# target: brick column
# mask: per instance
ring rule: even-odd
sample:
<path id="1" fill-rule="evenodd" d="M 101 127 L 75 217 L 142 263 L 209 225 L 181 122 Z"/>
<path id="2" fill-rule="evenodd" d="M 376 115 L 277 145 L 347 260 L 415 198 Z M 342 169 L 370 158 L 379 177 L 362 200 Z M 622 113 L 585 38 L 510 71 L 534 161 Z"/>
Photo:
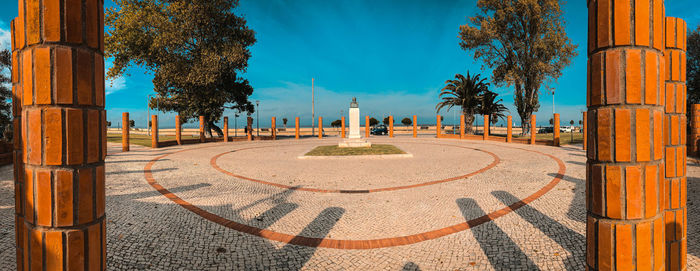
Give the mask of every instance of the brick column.
<path id="1" fill-rule="evenodd" d="M 417 136 L 417 116 L 415 115 L 413 115 L 413 137 L 416 138 Z"/>
<path id="2" fill-rule="evenodd" d="M 586 150 L 587 148 L 587 140 L 588 142 L 587 133 L 587 112 L 584 111 L 583 114 L 583 120 L 582 118 L 583 125 L 582 129 L 583 137 L 583 150 Z"/>
<path id="3" fill-rule="evenodd" d="M 122 151 L 124 152 L 128 152 L 129 150 L 129 136 L 130 128 L 129 113 L 127 112 L 123 112 L 122 117 L 122 123 L 123 121 L 122 129 Z"/>
<path id="4" fill-rule="evenodd" d="M 688 140 L 688 145 L 689 147 L 688 154 L 695 156 L 699 156 L 698 155 L 700 139 L 700 104 L 692 104 L 691 107 L 691 116 L 690 124 L 691 126 L 690 137 Z"/>
<path id="5" fill-rule="evenodd" d="M 152 133 L 151 134 L 152 140 L 151 144 L 152 148 L 158 148 L 158 116 L 156 115 L 152 115 L 151 118 Z"/>
<path id="6" fill-rule="evenodd" d="M 346 137 L 345 133 L 347 132 L 345 130 L 346 126 L 345 121 L 345 117 L 341 117 L 341 138 L 345 138 Z"/>
<path id="7" fill-rule="evenodd" d="M 295 139 L 299 139 L 300 137 L 300 132 L 299 121 L 299 117 L 296 117 L 295 120 Z"/>
<path id="8" fill-rule="evenodd" d="M 370 117 L 368 116 L 366 116 L 365 121 L 365 137 L 368 138 L 370 137 Z"/>
<path id="9" fill-rule="evenodd" d="M 253 140 L 252 129 L 252 125 L 253 121 L 252 117 L 247 117 L 247 134 L 247 139 L 248 141 L 252 141 Z M 200 128 L 200 136 L 203 136 L 202 128 Z M 202 122 L 204 121 L 201 121 L 202 118 L 200 118 L 200 127 Z"/>
<path id="10" fill-rule="evenodd" d="M 323 118 L 321 117 L 319 117 L 318 126 L 318 132 L 319 130 L 318 138 L 321 139 L 323 138 Z"/>
<path id="11" fill-rule="evenodd" d="M 393 122 L 394 124 L 393 117 L 394 116 L 389 116 L 389 137 L 394 137 L 394 127 Z"/>
<path id="12" fill-rule="evenodd" d="M 483 140 L 488 140 L 489 136 L 490 122 L 490 116 L 488 115 L 483 115 L 484 127 Z"/>
<path id="13" fill-rule="evenodd" d="M 277 118 L 273 117 L 271 119 L 271 135 L 273 140 L 276 140 L 276 134 L 277 136 L 276 129 L 276 119 Z"/>
<path id="14" fill-rule="evenodd" d="M 182 127 L 181 118 L 178 114 L 175 118 L 175 129 L 176 141 L 178 145 L 182 145 L 181 134 Z"/>
<path id="15" fill-rule="evenodd" d="M 229 142 L 229 130 L 228 121 L 228 117 L 224 117 L 223 120 L 223 126 L 224 142 Z"/>
<path id="16" fill-rule="evenodd" d="M 536 122 L 536 115 L 533 114 L 531 117 L 530 128 L 531 135 L 530 140 L 530 144 L 534 145 L 536 141 L 536 135 L 537 131 Z"/>
<path id="17" fill-rule="evenodd" d="M 507 133 L 506 142 L 508 143 L 512 142 L 512 116 L 509 115 L 507 118 Z"/>
<path id="18" fill-rule="evenodd" d="M 437 119 L 436 132 L 436 137 L 439 138 L 441 137 L 441 116 L 439 115 L 437 115 Z"/>
<path id="19" fill-rule="evenodd" d="M 205 133 L 204 134 L 205 126 L 204 116 L 199 116 L 199 131 L 200 143 L 202 143 L 206 142 Z"/>
<path id="20" fill-rule="evenodd" d="M 663 80 L 664 61 L 663 57 L 664 1 L 660 0 L 589 0 L 588 5 L 589 16 L 588 87 L 587 98 L 588 114 L 588 137 L 586 186 L 587 204 L 587 270 L 664 270 L 664 256 L 663 185 L 663 139 L 664 89 Z"/>
<path id="21" fill-rule="evenodd" d="M 670 17 L 666 17 L 665 40 L 666 44 L 664 53 L 666 65 L 665 76 L 665 101 L 666 99 L 664 127 L 665 161 L 665 198 L 666 248 L 666 270 L 686 270 L 687 239 L 686 178 L 686 122 L 686 40 L 687 26 L 684 20 Z"/>
<path id="22" fill-rule="evenodd" d="M 553 145 L 556 146 L 560 146 L 560 115 L 559 113 L 555 113 L 553 117 Z"/>
<path id="23" fill-rule="evenodd" d="M 465 128 L 464 121 L 465 123 L 465 118 L 463 114 L 461 114 L 460 117 L 460 139 L 463 139 L 465 135 Z"/>
<path id="24" fill-rule="evenodd" d="M 16 212 L 17 270 L 40 270 L 77 269 L 105 270 L 105 185 L 106 125 L 104 82 L 103 31 L 103 1 L 69 1 L 65 3 L 69 8 L 62 8 L 63 1 L 56 0 L 32 1 L 19 0 L 19 16 L 12 22 L 14 98 L 15 106 L 15 137 L 20 148 L 16 149 Z"/>

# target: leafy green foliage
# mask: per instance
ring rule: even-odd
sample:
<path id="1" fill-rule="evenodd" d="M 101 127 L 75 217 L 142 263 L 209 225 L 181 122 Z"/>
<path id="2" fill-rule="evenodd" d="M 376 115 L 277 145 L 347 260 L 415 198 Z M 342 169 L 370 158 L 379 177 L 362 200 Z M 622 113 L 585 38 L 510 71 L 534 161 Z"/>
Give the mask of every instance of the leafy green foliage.
<path id="1" fill-rule="evenodd" d="M 383 123 L 388 126 L 390 123 L 391 122 L 389 117 L 385 117 L 383 120 Z"/>
<path id="2" fill-rule="evenodd" d="M 342 121 L 340 120 L 333 120 L 335 121 L 331 122 L 331 127 L 338 128 L 336 127 L 341 127 L 342 123 Z"/>
<path id="3" fill-rule="evenodd" d="M 406 126 L 408 126 L 412 124 L 412 119 L 407 117 L 405 119 L 404 117 L 401 121 L 401 123 L 405 125 Z"/>
<path id="4" fill-rule="evenodd" d="M 135 126 L 135 120 L 129 120 L 129 126 L 132 128 L 136 127 Z"/>
<path id="5" fill-rule="evenodd" d="M 481 105 L 478 111 L 483 115 L 489 115 L 489 119 L 492 124 L 496 124 L 499 119 L 505 120 L 506 117 L 505 112 L 509 111 L 502 103 L 502 99 L 498 99 L 498 94 L 494 92 L 486 90 L 481 96 Z"/>
<path id="6" fill-rule="evenodd" d="M 6 49 L 0 51 L 0 130 L 3 134 L 4 140 L 8 141 L 12 141 L 12 101 L 11 80 L 10 76 L 12 67 L 12 61 L 11 52 Z"/>
<path id="7" fill-rule="evenodd" d="M 700 25 L 693 31 L 688 34 L 687 47 L 687 92 L 688 98 L 687 100 L 688 104 L 696 104 L 700 103 Z M 690 109 L 690 105 L 686 108 Z"/>
<path id="8" fill-rule="evenodd" d="M 256 42 L 254 31 L 248 28 L 245 19 L 234 14 L 239 0 L 212 0 L 202 1 L 180 0 L 115 0 L 116 8 L 109 8 L 104 19 L 108 28 L 105 40 L 105 56 L 114 58 L 113 65 L 107 73 L 108 77 L 113 78 L 123 75 L 129 66 L 140 66 L 153 73 L 154 91 L 159 95 L 149 101 L 151 109 L 157 102 L 159 111 L 173 111 L 178 113 L 184 122 L 204 115 L 205 121 L 205 129 L 210 136 L 212 128 L 222 137 L 222 132 L 214 123 L 220 119 L 225 108 L 232 108 L 253 113 L 255 107 L 247 100 L 254 90 L 247 81 L 239 75 L 246 70 L 251 53 L 248 48 Z"/>
<path id="9" fill-rule="evenodd" d="M 370 121 L 370 126 L 374 126 L 378 124 L 379 123 L 377 119 L 373 117 L 371 119 L 370 117 L 369 123 Z"/>
<path id="10" fill-rule="evenodd" d="M 488 92 L 489 83 L 486 82 L 486 78 L 481 78 L 479 74 L 472 76 L 468 71 L 466 76 L 459 74 L 455 74 L 455 80 L 447 80 L 445 83 L 446 85 L 438 96 L 443 100 L 437 104 L 436 107 L 437 112 L 446 107 L 448 111 L 456 106 L 460 107 L 465 118 L 465 130 L 468 134 L 473 132 L 472 127 L 476 113 L 480 113 L 480 109 L 482 102 L 482 97 L 483 93 Z"/>
<path id="11" fill-rule="evenodd" d="M 537 112 L 539 108 L 539 91 L 541 87 L 548 88 L 562 75 L 562 71 L 576 55 L 577 45 L 573 44 L 566 34 L 560 0 L 478 0 L 479 14 L 470 18 L 470 22 L 460 27 L 460 45 L 464 50 L 471 51 L 475 58 L 483 60 L 484 66 L 493 70 L 492 81 L 498 86 L 514 86 L 514 102 L 526 133 L 533 112 Z"/>

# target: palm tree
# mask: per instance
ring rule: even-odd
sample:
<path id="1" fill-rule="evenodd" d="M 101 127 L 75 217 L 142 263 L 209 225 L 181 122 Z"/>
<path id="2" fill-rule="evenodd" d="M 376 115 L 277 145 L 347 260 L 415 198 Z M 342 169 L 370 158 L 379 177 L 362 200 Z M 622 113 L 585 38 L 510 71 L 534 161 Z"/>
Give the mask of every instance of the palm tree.
<path id="1" fill-rule="evenodd" d="M 488 90 L 489 83 L 487 83 L 485 78 L 482 79 L 478 73 L 472 77 L 468 71 L 466 77 L 460 74 L 455 74 L 455 80 L 447 80 L 445 83 L 446 85 L 438 96 L 443 100 L 437 104 L 436 107 L 438 114 L 442 108 L 447 107 L 448 112 L 454 106 L 461 106 L 462 113 L 465 117 L 465 129 L 467 133 L 471 133 L 474 119 L 474 114 L 478 113 L 479 108 L 481 105 L 482 94 Z"/>
<path id="2" fill-rule="evenodd" d="M 498 96 L 498 94 L 487 89 L 482 96 L 481 103 L 479 108 L 479 112 L 483 115 L 489 115 L 489 119 L 491 123 L 496 124 L 499 118 L 503 120 L 507 117 L 504 113 L 509 111 L 502 103 L 503 100 L 501 99 L 496 100 Z M 490 125 L 489 127 L 489 134 L 490 132 Z"/>

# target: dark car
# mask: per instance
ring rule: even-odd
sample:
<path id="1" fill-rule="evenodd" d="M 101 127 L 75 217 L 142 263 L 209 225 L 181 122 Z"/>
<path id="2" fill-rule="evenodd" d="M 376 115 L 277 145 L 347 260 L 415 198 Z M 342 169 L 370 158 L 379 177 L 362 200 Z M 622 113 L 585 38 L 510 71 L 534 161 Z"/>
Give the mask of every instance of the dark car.
<path id="1" fill-rule="evenodd" d="M 382 124 L 380 125 L 378 125 L 371 129 L 370 132 L 373 135 L 384 135 L 388 134 L 388 130 L 386 126 Z"/>
<path id="2" fill-rule="evenodd" d="M 538 133 L 553 133 L 554 131 L 554 127 L 543 127 L 538 130 Z"/>

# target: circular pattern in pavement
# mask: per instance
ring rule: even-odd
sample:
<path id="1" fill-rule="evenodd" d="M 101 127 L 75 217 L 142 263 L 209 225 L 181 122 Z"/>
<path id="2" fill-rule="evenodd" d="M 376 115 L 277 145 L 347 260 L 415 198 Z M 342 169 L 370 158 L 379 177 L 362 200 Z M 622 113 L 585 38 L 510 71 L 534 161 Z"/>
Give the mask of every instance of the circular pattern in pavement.
<path id="1" fill-rule="evenodd" d="M 298 236 L 255 227 L 232 221 L 198 207 L 179 197 L 158 183 L 153 176 L 152 168 L 155 163 L 173 154 L 195 150 L 189 149 L 173 152 L 156 157 L 146 164 L 144 168 L 144 175 L 148 183 L 160 193 L 178 205 L 208 220 L 228 228 L 267 239 L 294 245 L 342 249 L 371 249 L 407 245 L 438 238 L 466 230 L 501 217 L 522 207 L 536 200 L 554 188 L 562 179 L 566 170 L 564 162 L 552 155 L 533 150 L 508 146 L 508 148 L 530 152 L 547 157 L 555 161 L 558 166 L 558 172 L 551 181 L 534 193 L 523 199 L 500 209 L 465 222 L 438 229 L 410 235 L 362 240 L 352 240 Z M 403 187 L 391 187 L 395 190 L 412 188 L 434 184 L 429 182 Z M 472 176 L 491 168 L 501 160 L 493 154 L 494 159 L 493 166 L 470 173 Z M 212 166 L 217 169 L 216 159 L 229 152 L 214 156 L 210 161 Z M 250 179 L 249 181 L 272 185 L 273 183 Z M 451 178 L 434 182 L 441 183 L 455 181 Z M 342 193 L 341 190 L 329 190 L 324 193 Z M 265 147 L 238 148 L 238 150 L 261 148 Z M 316 189 L 308 192 L 322 192 L 322 189 Z M 463 179 L 470 176 L 454 178 Z M 196 148 L 200 150 L 204 148 Z"/>

